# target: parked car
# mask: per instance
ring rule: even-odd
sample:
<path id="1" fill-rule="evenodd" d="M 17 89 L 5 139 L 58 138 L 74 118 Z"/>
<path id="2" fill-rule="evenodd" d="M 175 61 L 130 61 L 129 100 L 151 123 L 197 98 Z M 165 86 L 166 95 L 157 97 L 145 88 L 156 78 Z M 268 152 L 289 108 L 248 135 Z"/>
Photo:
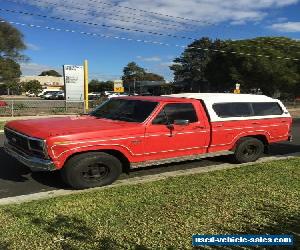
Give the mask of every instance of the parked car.
<path id="1" fill-rule="evenodd" d="M 36 96 L 43 98 L 44 98 L 45 95 L 52 93 L 61 92 L 61 90 L 59 89 L 45 89 Z"/>
<path id="2" fill-rule="evenodd" d="M 88 94 L 88 99 L 91 100 L 97 100 L 101 98 L 102 94 L 97 92 L 93 92 Z"/>
<path id="3" fill-rule="evenodd" d="M 83 116 L 34 120 L 12 121 L 5 125 L 5 133 L 6 139 L 4 147 L 7 153 L 29 167 L 34 171 L 47 171 L 60 170 L 64 181 L 74 188 L 80 189 L 106 185 L 115 181 L 123 171 L 148 166 L 223 155 L 230 155 L 239 163 L 256 161 L 268 148 L 271 143 L 292 140 L 291 127 L 292 119 L 288 111 L 280 101 L 263 95 L 207 94 L 189 93 L 161 97 L 147 96 L 136 96 L 112 98 L 103 103 L 88 115 Z"/>
<path id="4" fill-rule="evenodd" d="M 107 96 L 109 98 L 120 97 L 124 97 L 129 95 L 126 93 L 113 93 Z"/>
<path id="5" fill-rule="evenodd" d="M 36 95 L 36 94 L 30 91 L 29 91 L 25 93 L 26 96 L 31 97 L 35 97 Z"/>
<path id="6" fill-rule="evenodd" d="M 7 107 L 9 105 L 4 101 L 0 100 L 0 107 Z"/>
<path id="7" fill-rule="evenodd" d="M 42 99 L 51 100 L 52 99 L 53 101 L 54 96 L 59 93 L 61 92 L 59 91 L 50 91 L 48 92 L 49 91 L 45 92 L 45 93 L 42 97 L 44 98 Z"/>
<path id="8" fill-rule="evenodd" d="M 56 99 L 59 100 L 64 100 L 65 99 L 65 95 L 64 91 L 62 91 L 56 94 L 55 95 Z"/>
<path id="9" fill-rule="evenodd" d="M 104 96 L 108 97 L 110 95 L 114 93 L 114 91 L 105 91 L 103 92 Z"/>
<path id="10" fill-rule="evenodd" d="M 65 96 L 64 91 L 58 91 L 56 92 L 50 93 L 48 98 L 48 96 L 47 95 L 47 99 L 52 100 L 64 100 L 65 98 Z"/>

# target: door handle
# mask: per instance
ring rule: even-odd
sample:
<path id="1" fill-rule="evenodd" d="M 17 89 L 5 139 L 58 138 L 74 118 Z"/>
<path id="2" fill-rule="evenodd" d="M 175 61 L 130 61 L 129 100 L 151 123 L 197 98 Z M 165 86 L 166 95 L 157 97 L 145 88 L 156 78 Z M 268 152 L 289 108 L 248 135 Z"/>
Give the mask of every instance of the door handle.
<path id="1" fill-rule="evenodd" d="M 203 129 L 205 128 L 205 126 L 197 125 L 199 126 L 195 126 L 194 129 L 200 129 L 198 128 Z"/>

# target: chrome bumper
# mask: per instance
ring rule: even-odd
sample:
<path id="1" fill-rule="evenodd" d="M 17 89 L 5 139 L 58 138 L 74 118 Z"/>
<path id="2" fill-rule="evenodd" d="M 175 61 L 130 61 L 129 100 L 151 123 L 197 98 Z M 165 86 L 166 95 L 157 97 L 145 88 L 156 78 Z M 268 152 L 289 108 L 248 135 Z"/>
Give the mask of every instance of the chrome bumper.
<path id="1" fill-rule="evenodd" d="M 12 146 L 5 141 L 4 144 L 4 149 L 6 153 L 16 159 L 23 164 L 30 168 L 30 170 L 35 171 L 33 172 L 42 171 L 52 171 L 56 170 L 56 168 L 54 164 L 51 160 L 43 159 L 26 155 L 25 153 Z"/>

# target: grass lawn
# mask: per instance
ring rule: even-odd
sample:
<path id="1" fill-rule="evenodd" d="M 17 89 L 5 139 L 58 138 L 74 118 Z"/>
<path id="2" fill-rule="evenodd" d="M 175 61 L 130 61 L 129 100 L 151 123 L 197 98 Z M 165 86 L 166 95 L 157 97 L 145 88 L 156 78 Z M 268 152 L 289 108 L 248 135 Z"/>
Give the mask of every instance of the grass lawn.
<path id="1" fill-rule="evenodd" d="M 0 249 L 150 249 L 191 249 L 191 235 L 196 234 L 294 234 L 299 248 L 300 216 L 300 159 L 291 160 L 272 162 L 232 169 L 181 177 L 176 177 L 150 183 L 127 186 L 121 186 L 108 189 L 21 204 L 0 207 Z"/>
<path id="2" fill-rule="evenodd" d="M 5 126 L 6 120 L 5 122 L 1 121 L 0 122 L 0 130 L 3 130 L 4 128 L 4 124 Z"/>

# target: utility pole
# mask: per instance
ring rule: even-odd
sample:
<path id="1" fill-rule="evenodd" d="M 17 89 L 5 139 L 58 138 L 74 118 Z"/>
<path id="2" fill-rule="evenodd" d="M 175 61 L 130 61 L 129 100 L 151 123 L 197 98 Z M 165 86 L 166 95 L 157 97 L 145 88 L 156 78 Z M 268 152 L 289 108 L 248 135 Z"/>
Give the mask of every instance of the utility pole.
<path id="1" fill-rule="evenodd" d="M 134 93 L 133 94 L 137 93 L 136 92 L 135 87 L 136 89 L 136 78 L 134 76 Z"/>

